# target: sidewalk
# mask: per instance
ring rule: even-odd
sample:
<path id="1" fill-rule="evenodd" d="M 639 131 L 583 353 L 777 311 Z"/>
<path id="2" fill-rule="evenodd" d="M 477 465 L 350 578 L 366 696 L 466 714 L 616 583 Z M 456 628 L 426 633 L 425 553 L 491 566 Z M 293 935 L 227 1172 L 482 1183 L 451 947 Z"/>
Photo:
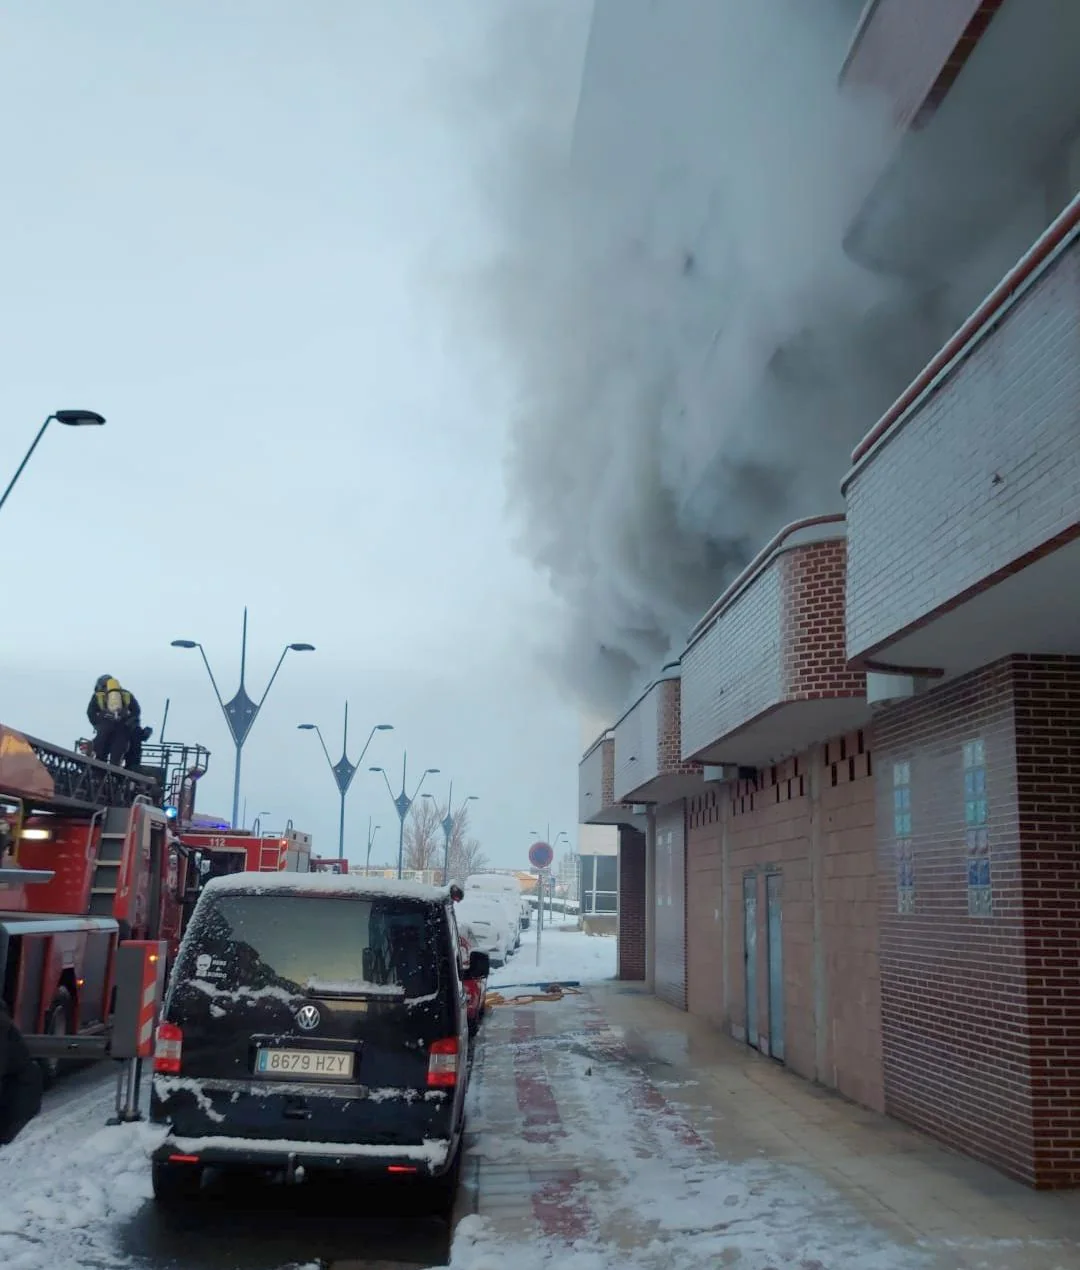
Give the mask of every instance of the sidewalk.
<path id="1" fill-rule="evenodd" d="M 452 1263 L 456 1270 L 482 1270 L 509 1265 L 525 1270 L 554 1261 L 561 1270 L 633 1266 L 683 1270 L 720 1266 L 762 1270 L 1080 1270 L 1080 1195 L 1032 1192 L 885 1119 L 841 1101 L 636 989 L 611 982 L 556 1001 L 492 1009 L 477 1056 L 470 1121 L 472 1144 L 464 1177 L 476 1214 L 459 1224 Z"/>

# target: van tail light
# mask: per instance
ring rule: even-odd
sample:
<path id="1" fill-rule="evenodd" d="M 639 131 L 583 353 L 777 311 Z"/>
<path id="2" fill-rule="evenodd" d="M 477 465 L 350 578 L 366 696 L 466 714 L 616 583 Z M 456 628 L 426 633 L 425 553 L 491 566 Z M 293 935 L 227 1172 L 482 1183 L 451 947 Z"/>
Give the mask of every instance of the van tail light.
<path id="1" fill-rule="evenodd" d="M 429 1052 L 429 1064 L 427 1082 L 429 1088 L 451 1088 L 457 1085 L 459 1048 L 457 1037 L 434 1041 L 431 1045 Z"/>
<path id="2" fill-rule="evenodd" d="M 181 1027 L 162 1021 L 157 1030 L 153 1069 L 156 1074 L 179 1074 L 181 1067 L 183 1033 Z"/>

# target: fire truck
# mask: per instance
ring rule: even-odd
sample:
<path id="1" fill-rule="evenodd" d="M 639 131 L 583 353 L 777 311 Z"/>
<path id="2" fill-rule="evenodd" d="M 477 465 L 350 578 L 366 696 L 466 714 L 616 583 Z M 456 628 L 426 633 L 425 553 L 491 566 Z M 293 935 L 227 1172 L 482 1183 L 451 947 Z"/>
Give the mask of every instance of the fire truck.
<path id="1" fill-rule="evenodd" d="M 117 950 L 128 941 L 164 941 L 170 964 L 200 889 L 214 873 L 233 871 L 234 857 L 223 834 L 226 860 L 219 861 L 219 837 L 184 839 L 193 816 L 196 786 L 208 768 L 209 752 L 201 746 L 175 742 L 143 745 L 142 763 L 135 771 L 113 766 L 86 755 L 80 742 L 70 751 L 0 725 L 0 815 L 12 829 L 14 849 L 0 864 L 0 991 L 16 1023 L 34 1050 L 34 1038 L 87 1038 L 77 1049 L 79 1056 L 104 1056 L 114 1007 Z M 239 868 L 308 868 L 302 853 L 276 841 L 274 857 L 245 851 Z M 54 1077 L 60 1060 L 51 1056 L 45 1063 L 46 1075 Z M 41 1045 L 39 1052 L 56 1056 L 57 1045 Z M 95 1036 L 102 1041 L 98 1051 L 88 1042 Z"/>
<path id="2" fill-rule="evenodd" d="M 349 865 L 347 860 L 336 857 L 320 857 L 312 856 L 310 862 L 310 871 L 342 875 L 349 873 Z"/>
<path id="3" fill-rule="evenodd" d="M 312 871 L 314 861 L 311 855 L 311 835 L 294 830 L 291 820 L 280 834 L 261 834 L 224 825 L 192 827 L 181 832 L 181 841 L 189 856 L 193 885 L 188 889 L 197 897 L 198 890 L 212 878 L 238 872 Z"/>

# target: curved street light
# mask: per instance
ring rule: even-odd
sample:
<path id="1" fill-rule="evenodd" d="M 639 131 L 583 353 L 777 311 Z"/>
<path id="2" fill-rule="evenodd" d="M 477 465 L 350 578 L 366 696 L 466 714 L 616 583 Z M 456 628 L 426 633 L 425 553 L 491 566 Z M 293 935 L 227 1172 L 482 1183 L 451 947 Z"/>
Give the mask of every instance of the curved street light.
<path id="1" fill-rule="evenodd" d="M 427 775 L 432 774 L 439 774 L 440 768 L 426 768 L 421 776 L 413 795 L 409 797 L 406 791 L 407 751 L 403 755 L 402 782 L 401 793 L 395 796 L 385 769 L 380 766 L 371 766 L 368 771 L 382 774 L 399 819 L 399 854 L 397 875 L 400 880 L 403 873 L 404 832 L 405 821 L 411 807 L 418 795 Z"/>
<path id="2" fill-rule="evenodd" d="M 348 742 L 348 703 L 346 701 L 344 715 L 343 749 L 341 758 L 335 764 L 332 760 L 319 726 L 315 724 L 307 723 L 298 725 L 299 730 L 314 731 L 319 740 L 338 789 L 340 797 L 339 840 L 339 861 L 344 859 L 345 812 L 346 796 L 356 773 L 376 732 L 393 730 L 393 724 L 380 724 L 373 727 L 355 763 L 350 762 L 347 756 Z"/>
<path id="3" fill-rule="evenodd" d="M 50 423 L 54 420 L 67 427 L 103 426 L 107 420 L 95 411 L 69 409 L 56 411 L 45 419 L 34 439 L 0 498 L 0 509 L 5 504 L 14 487 L 45 433 Z"/>
<path id="4" fill-rule="evenodd" d="M 450 781 L 446 816 L 440 821 L 444 834 L 444 853 L 443 886 L 449 885 L 449 854 L 451 841 L 457 819 L 469 802 L 478 800 L 477 796 L 469 795 L 461 802 L 456 815 L 452 813 L 453 780 Z M 432 800 L 438 806 L 433 794 L 425 793 L 422 797 Z"/>
<path id="5" fill-rule="evenodd" d="M 285 646 L 258 702 L 253 701 L 246 691 L 245 682 L 248 608 L 244 607 L 243 615 L 240 676 L 240 685 L 236 693 L 228 702 L 224 701 L 202 644 L 192 639 L 175 639 L 170 642 L 172 647 L 189 650 L 198 649 L 217 699 L 233 738 L 236 752 L 231 824 L 236 828 L 239 809 L 241 763 L 243 746 L 288 653 L 315 651 L 315 645 L 296 641 Z"/>

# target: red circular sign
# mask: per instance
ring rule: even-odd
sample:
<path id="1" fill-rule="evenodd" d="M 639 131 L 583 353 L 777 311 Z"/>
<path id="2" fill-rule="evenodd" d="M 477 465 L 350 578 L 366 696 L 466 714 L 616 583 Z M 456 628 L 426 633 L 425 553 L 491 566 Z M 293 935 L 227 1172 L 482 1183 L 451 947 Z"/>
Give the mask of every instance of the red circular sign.
<path id="1" fill-rule="evenodd" d="M 547 869 L 551 865 L 553 858 L 553 848 L 545 842 L 537 841 L 530 847 L 528 855 L 530 863 L 539 870 Z"/>

